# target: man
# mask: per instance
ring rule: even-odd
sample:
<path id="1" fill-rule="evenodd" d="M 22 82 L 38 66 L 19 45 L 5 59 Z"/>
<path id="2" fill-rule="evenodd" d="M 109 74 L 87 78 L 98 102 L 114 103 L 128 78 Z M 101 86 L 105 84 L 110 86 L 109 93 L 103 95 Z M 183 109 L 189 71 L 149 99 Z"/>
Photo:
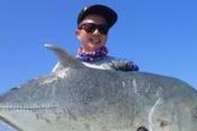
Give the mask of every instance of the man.
<path id="1" fill-rule="evenodd" d="M 106 45 L 108 37 L 108 32 L 111 27 L 115 24 L 118 18 L 117 14 L 115 11 L 108 7 L 103 5 L 93 5 L 88 7 L 84 7 L 79 14 L 77 19 L 77 23 L 76 36 L 82 44 L 78 50 L 76 58 L 83 62 L 82 63 L 88 67 L 92 68 L 110 70 L 132 71 L 138 71 L 139 69 L 137 65 L 136 65 L 132 62 L 121 59 L 118 59 L 107 55 L 108 51 Z M 59 69 L 61 69 L 61 66 L 62 65 L 58 64 L 54 67 L 53 72 L 54 72 Z"/>

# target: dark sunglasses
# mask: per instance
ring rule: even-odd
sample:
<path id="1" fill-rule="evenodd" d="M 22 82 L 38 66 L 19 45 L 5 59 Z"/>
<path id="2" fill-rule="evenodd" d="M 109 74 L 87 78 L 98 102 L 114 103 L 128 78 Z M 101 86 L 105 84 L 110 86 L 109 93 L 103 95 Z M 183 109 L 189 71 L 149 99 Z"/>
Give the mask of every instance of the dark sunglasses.
<path id="1" fill-rule="evenodd" d="M 97 29 L 101 34 L 106 35 L 108 33 L 109 27 L 105 24 L 101 24 L 87 23 L 83 23 L 85 24 L 80 24 L 82 25 L 78 26 L 78 29 L 81 29 L 79 30 L 83 29 L 88 33 L 92 33 Z"/>

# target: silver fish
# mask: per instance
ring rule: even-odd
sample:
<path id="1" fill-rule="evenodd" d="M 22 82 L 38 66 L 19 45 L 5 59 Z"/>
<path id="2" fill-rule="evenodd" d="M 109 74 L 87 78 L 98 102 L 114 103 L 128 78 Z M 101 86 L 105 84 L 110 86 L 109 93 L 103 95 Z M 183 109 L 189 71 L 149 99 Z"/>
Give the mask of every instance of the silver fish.
<path id="1" fill-rule="evenodd" d="M 197 93 L 195 89 L 186 83 L 178 79 L 166 76 L 145 72 L 127 72 L 111 70 L 102 70 L 87 68 L 81 63 L 61 48 L 53 45 L 46 45 L 46 47 L 55 52 L 64 68 L 54 73 L 31 80 L 18 87 L 11 90 L 0 97 L 0 120 L 18 131 L 136 131 L 139 127 L 144 126 L 150 131 L 197 131 Z"/>

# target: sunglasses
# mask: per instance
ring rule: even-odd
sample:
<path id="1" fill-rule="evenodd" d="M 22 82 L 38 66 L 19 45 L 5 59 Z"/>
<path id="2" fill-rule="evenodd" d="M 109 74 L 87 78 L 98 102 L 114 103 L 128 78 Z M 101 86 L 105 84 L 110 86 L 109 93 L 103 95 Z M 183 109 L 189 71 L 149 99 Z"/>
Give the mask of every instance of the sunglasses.
<path id="1" fill-rule="evenodd" d="M 92 33 L 97 29 L 101 34 L 106 35 L 107 35 L 109 28 L 106 24 L 100 24 L 88 23 L 83 23 L 85 24 L 81 24 L 79 27 L 78 25 L 78 29 L 81 29 L 79 30 L 83 29 L 88 33 Z"/>

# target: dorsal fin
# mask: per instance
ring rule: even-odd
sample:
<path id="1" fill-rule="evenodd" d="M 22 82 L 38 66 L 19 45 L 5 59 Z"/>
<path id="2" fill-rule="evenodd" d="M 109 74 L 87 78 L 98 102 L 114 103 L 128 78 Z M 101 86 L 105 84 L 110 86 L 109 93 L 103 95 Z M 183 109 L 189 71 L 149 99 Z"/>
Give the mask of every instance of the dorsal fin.
<path id="1" fill-rule="evenodd" d="M 62 65 L 65 67 L 81 68 L 83 68 L 86 66 L 84 65 L 78 60 L 65 51 L 64 49 L 55 45 L 49 44 L 45 44 L 44 46 L 48 49 L 49 49 L 55 53 L 58 57 L 61 64 Z"/>

